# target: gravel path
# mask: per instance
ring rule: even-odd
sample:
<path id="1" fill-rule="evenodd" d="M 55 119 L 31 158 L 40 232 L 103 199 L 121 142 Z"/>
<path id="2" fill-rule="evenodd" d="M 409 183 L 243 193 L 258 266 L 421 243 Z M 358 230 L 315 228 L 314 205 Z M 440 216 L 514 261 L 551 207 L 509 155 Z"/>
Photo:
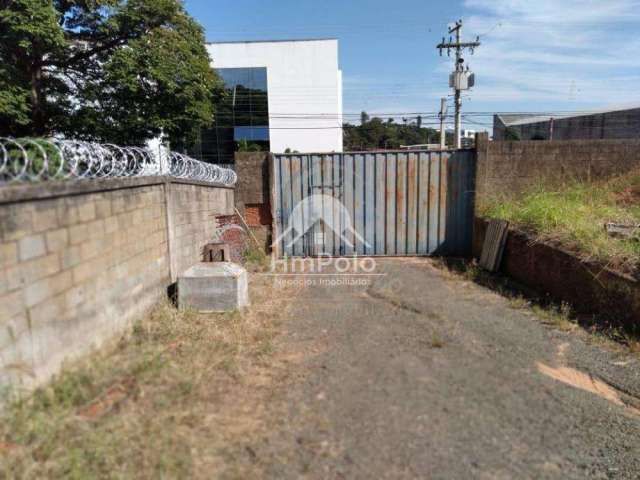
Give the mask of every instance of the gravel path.
<path id="1" fill-rule="evenodd" d="M 282 406 L 268 438 L 249 448 L 253 457 L 259 458 L 270 478 L 431 478 L 436 479 L 501 478 L 601 478 L 628 479 L 640 477 L 640 375 L 638 357 L 595 341 L 582 332 L 562 332 L 546 326 L 528 311 L 513 309 L 505 298 L 435 268 L 430 260 L 387 260 L 379 262 L 379 270 L 387 275 L 364 287 L 307 286 L 296 297 L 280 341 L 282 349 L 299 352 L 300 359 L 287 386 L 271 400 Z"/>

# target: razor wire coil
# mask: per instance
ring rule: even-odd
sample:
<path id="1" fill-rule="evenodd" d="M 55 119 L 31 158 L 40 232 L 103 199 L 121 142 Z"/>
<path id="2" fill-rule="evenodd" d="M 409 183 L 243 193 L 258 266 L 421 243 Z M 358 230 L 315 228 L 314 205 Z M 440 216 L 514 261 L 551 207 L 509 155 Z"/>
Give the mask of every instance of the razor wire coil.
<path id="1" fill-rule="evenodd" d="M 237 175 L 233 170 L 202 162 L 186 155 L 160 148 L 157 152 L 145 148 L 135 147 L 124 147 L 112 144 L 102 144 L 73 140 L 0 137 L 0 185 L 53 180 L 138 177 L 164 175 L 182 179 L 232 186 L 237 182 Z"/>

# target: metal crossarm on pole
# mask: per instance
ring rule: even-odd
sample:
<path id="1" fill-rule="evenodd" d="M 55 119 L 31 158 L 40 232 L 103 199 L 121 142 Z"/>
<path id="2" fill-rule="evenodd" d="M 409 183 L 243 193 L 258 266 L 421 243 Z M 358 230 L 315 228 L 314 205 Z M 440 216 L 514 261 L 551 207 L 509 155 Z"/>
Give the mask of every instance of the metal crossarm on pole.
<path id="1" fill-rule="evenodd" d="M 454 145 L 456 149 L 461 149 L 461 117 L 462 105 L 461 94 L 462 90 L 467 90 L 473 86 L 475 81 L 475 77 L 469 70 L 464 68 L 464 59 L 462 55 L 465 50 L 469 50 L 472 55 L 481 44 L 478 36 L 474 42 L 463 42 L 461 38 L 461 33 L 463 24 L 462 20 L 458 20 L 454 27 L 449 28 L 449 34 L 455 34 L 455 41 L 451 36 L 448 42 L 443 38 L 442 42 L 437 45 L 441 56 L 446 49 L 448 57 L 451 53 L 451 49 L 455 51 L 455 70 L 450 77 L 450 87 L 454 89 L 455 105 L 455 122 Z"/>

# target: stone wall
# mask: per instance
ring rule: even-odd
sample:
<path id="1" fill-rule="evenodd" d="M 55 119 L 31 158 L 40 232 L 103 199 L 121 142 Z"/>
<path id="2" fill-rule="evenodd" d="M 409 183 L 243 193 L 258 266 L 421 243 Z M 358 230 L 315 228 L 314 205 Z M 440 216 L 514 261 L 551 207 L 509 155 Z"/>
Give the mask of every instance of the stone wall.
<path id="1" fill-rule="evenodd" d="M 133 320 L 166 296 L 167 289 L 181 271 L 200 260 L 202 245 L 216 238 L 215 216 L 231 213 L 233 206 L 233 189 L 153 177 L 142 179 L 109 179 L 4 187 L 0 191 L 0 385 L 12 384 L 28 387 L 47 379 L 58 370 L 64 360 L 81 354 L 123 331 Z"/>
<path id="2" fill-rule="evenodd" d="M 476 185 L 478 202 L 490 195 L 517 193 L 539 182 L 557 185 L 570 180 L 589 180 L 599 178 L 604 178 L 640 167 L 640 140 L 590 140 L 546 141 L 508 141 L 504 142 L 488 141 L 488 134 L 479 134 L 476 139 L 477 151 L 477 180 Z"/>

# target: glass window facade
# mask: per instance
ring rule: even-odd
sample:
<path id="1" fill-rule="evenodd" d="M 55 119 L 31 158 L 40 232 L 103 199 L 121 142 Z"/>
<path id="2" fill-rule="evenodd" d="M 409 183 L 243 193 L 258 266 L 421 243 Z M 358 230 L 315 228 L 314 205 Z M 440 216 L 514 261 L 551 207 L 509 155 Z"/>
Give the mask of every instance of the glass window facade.
<path id="1" fill-rule="evenodd" d="M 223 98 L 217 106 L 213 127 L 202 131 L 200 140 L 190 153 L 196 158 L 212 163 L 233 163 L 233 154 L 240 149 L 255 151 L 269 151 L 269 124 L 268 101 L 267 68 L 221 68 L 216 71 L 224 83 L 225 90 Z"/>

